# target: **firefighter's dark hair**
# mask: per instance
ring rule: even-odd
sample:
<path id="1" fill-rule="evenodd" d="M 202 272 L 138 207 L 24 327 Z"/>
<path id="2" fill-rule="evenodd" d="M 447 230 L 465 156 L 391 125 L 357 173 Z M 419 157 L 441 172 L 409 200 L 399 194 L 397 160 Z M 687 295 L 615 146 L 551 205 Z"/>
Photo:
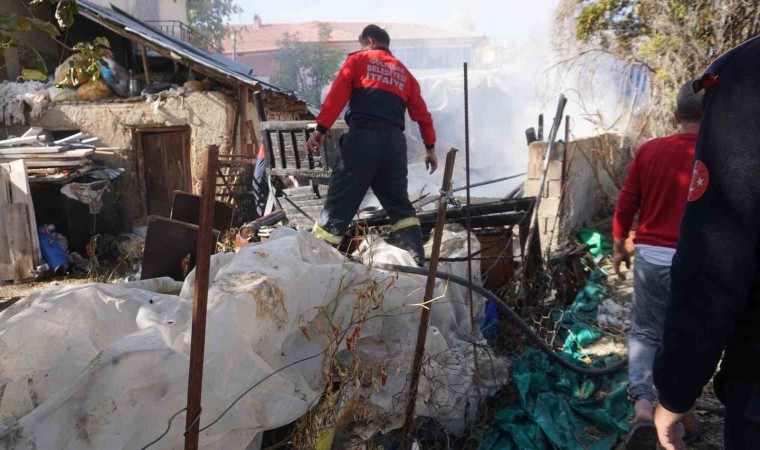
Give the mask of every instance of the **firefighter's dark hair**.
<path id="1" fill-rule="evenodd" d="M 388 33 L 383 29 L 376 25 L 372 24 L 365 27 L 359 37 L 360 43 L 365 44 L 368 38 L 373 38 L 378 45 L 385 46 L 390 46 L 390 38 Z"/>
<path id="2" fill-rule="evenodd" d="M 678 115 L 682 122 L 700 122 L 702 117 L 703 108 L 702 104 L 703 100 L 703 90 L 695 94 L 692 82 L 689 82 L 682 86 L 679 91 L 676 102 Z"/>

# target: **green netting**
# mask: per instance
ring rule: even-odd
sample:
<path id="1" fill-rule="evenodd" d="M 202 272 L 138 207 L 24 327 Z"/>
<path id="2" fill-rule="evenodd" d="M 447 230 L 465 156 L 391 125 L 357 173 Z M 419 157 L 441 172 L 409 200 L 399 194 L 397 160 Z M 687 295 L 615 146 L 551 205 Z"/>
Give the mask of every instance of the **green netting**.
<path id="1" fill-rule="evenodd" d="M 526 348 L 522 355 L 516 357 L 512 366 L 513 381 L 519 393 L 519 405 L 502 410 L 496 416 L 496 423 L 480 446 L 480 450 L 507 450 L 514 449 L 543 450 L 549 448 L 573 450 L 589 449 L 594 450 L 608 450 L 613 448 L 619 437 L 628 432 L 628 422 L 632 414 L 632 408 L 627 399 L 628 380 L 625 371 L 607 377 L 597 378 L 585 377 L 551 362 L 545 354 L 534 348 Z M 602 333 L 591 325 L 595 323 L 600 301 L 608 294 L 603 282 L 605 275 L 597 268 L 589 278 L 587 284 L 564 314 L 554 318 L 562 322 L 561 330 L 565 337 L 564 357 L 580 365 L 590 357 L 582 348 L 599 339 Z M 616 354 L 592 362 L 591 367 L 604 367 L 620 360 Z"/>

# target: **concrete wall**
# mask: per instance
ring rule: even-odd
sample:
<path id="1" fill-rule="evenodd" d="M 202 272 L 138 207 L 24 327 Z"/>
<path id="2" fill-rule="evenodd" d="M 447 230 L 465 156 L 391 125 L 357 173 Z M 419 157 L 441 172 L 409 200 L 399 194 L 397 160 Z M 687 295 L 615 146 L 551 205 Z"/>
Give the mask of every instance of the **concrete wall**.
<path id="1" fill-rule="evenodd" d="M 593 220 L 601 214 L 609 212 L 614 206 L 632 157 L 630 149 L 624 145 L 623 136 L 616 134 L 606 134 L 570 142 L 565 158 L 569 163 L 566 175 L 565 186 L 567 190 L 565 205 L 567 213 L 564 225 L 565 230 L 575 231 L 592 224 Z"/>
<path id="2" fill-rule="evenodd" d="M 572 141 L 568 145 L 558 144 L 554 153 L 550 156 L 546 179 L 538 212 L 538 222 L 543 251 L 554 249 L 568 235 L 593 224 L 594 220 L 601 214 L 609 212 L 613 208 L 631 158 L 630 149 L 624 145 L 622 136 L 614 134 L 607 134 L 594 137 Z M 525 192 L 525 197 L 534 197 L 538 195 L 548 142 L 535 142 L 529 146 L 529 156 Z"/>
<path id="3" fill-rule="evenodd" d="M 124 180 L 119 183 L 121 187 L 120 200 L 126 225 L 141 215 L 143 199 L 135 193 L 140 192 L 138 182 L 137 156 L 133 146 L 133 132 L 139 128 L 159 129 L 165 127 L 189 126 L 191 135 L 191 167 L 194 191 L 198 193 L 201 187 L 198 177 L 201 173 L 206 145 L 219 144 L 221 153 L 229 153 L 230 132 L 234 118 L 234 102 L 220 92 L 189 93 L 186 97 L 171 97 L 162 101 L 158 105 L 144 102 L 122 103 L 57 104 L 32 124 L 50 130 L 80 130 L 101 138 L 97 146 L 118 148 L 112 157 L 100 157 L 109 167 L 126 169 Z"/>

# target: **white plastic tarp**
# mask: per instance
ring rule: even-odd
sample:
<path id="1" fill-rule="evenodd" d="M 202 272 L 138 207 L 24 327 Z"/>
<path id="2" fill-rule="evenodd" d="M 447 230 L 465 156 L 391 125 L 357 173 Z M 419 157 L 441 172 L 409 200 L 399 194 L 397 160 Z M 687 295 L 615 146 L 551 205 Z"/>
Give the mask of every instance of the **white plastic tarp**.
<path id="1" fill-rule="evenodd" d="M 293 423 L 318 401 L 328 382 L 327 354 L 341 362 L 359 358 L 364 375 L 379 380 L 382 370 L 388 374 L 387 382 L 357 389 L 372 414 L 398 417 L 404 405 L 398 402 L 411 363 L 419 316 L 425 277 L 383 272 L 349 260 L 312 235 L 278 229 L 269 241 L 213 258 L 207 325 L 201 425 L 204 429 L 246 389 L 274 373 L 244 397 L 220 420 L 201 433 L 202 448 L 245 449 L 261 431 Z M 159 294 L 177 287 L 141 282 L 136 287 L 102 284 L 56 287 L 35 293 L 0 314 L 0 418 L 5 429 L 0 436 L 0 448 L 139 449 L 162 434 L 170 417 L 185 406 L 194 274 L 189 277 L 180 295 Z M 462 431 L 466 409 L 507 381 L 506 361 L 485 353 L 493 367 L 481 372 L 480 393 L 472 386 L 473 368 L 469 321 L 463 290 L 440 283 L 426 346 L 428 378 L 422 380 L 417 413 L 439 419 L 454 431 Z M 185 413 L 178 414 L 167 436 L 150 448 L 165 449 L 182 447 Z M 444 253 L 459 253 L 467 236 L 462 232 L 448 231 Z M 375 261 L 410 258 L 407 253 L 387 246 L 372 256 Z M 464 264 L 458 263 L 441 269 L 464 275 Z M 356 336 L 350 351 L 346 343 L 347 336 Z M 477 299 L 476 311 L 482 312 L 482 300 Z M 331 344 L 337 333 L 341 342 Z"/>

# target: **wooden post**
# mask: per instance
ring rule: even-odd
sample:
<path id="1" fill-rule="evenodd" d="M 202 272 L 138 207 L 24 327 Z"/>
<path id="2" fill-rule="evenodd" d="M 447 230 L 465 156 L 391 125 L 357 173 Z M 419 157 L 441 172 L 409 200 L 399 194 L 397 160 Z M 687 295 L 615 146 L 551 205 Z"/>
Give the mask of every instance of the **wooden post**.
<path id="1" fill-rule="evenodd" d="M 441 197 L 438 202 L 438 207 L 436 225 L 433 231 L 433 241 L 429 271 L 425 292 L 423 299 L 425 305 L 422 310 L 410 379 L 409 394 L 402 437 L 401 450 L 407 450 L 411 448 L 412 442 L 411 433 L 420 375 L 424 354 L 426 340 L 432 304 L 426 304 L 433 298 L 443 230 L 445 222 L 447 198 Z M 452 188 L 451 182 L 457 150 L 453 148 L 447 153 L 441 193 L 448 193 Z"/>
<path id="2" fill-rule="evenodd" d="M 248 107 L 249 89 L 247 85 L 241 85 L 239 93 L 240 128 L 240 145 L 241 154 L 248 156 L 253 156 L 254 150 L 251 148 L 252 144 L 249 144 L 248 115 Z"/>
<path id="3" fill-rule="evenodd" d="M 142 61 L 145 79 L 146 86 L 151 84 L 150 72 L 149 67 L 148 61 L 147 50 L 145 46 L 141 44 L 141 49 Z"/>
<path id="4" fill-rule="evenodd" d="M 185 444 L 185 450 L 198 450 L 201 406 L 201 400 L 206 324 L 207 302 L 209 283 L 209 276 L 215 202 L 215 187 L 219 147 L 211 144 L 207 149 L 207 158 L 203 173 L 199 225 L 196 254 L 195 281 L 188 387 Z"/>

